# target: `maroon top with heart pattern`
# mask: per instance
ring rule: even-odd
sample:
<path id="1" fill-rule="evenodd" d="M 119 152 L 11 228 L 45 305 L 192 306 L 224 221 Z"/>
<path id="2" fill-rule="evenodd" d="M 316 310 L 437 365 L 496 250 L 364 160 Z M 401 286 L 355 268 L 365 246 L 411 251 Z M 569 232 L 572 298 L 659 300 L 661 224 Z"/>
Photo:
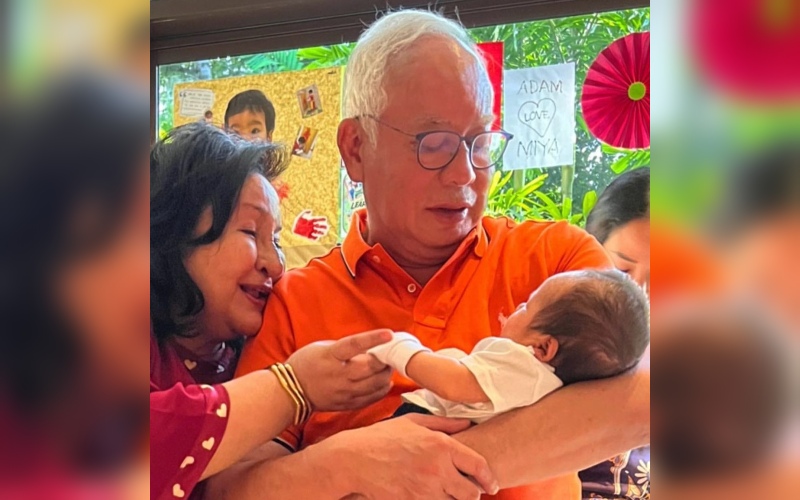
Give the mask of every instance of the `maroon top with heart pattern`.
<path id="1" fill-rule="evenodd" d="M 160 344 L 151 332 L 150 391 L 150 435 L 151 451 L 150 498 L 154 500 L 188 498 L 201 498 L 203 483 L 198 484 L 201 475 L 216 451 L 225 431 L 230 410 L 230 400 L 227 392 L 221 384 L 233 378 L 237 355 L 234 349 L 223 344 L 211 360 L 198 359 L 174 342 L 168 340 Z"/>

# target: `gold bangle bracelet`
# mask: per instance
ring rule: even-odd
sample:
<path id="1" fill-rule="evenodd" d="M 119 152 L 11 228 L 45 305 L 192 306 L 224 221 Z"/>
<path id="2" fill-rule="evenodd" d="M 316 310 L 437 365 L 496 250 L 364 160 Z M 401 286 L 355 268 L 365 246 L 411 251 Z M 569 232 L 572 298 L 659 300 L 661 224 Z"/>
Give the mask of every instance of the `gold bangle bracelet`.
<path id="1" fill-rule="evenodd" d="M 297 394 L 293 391 L 284 375 L 278 367 L 278 364 L 270 366 L 270 369 L 275 375 L 279 382 L 291 399 L 295 407 L 293 424 L 297 426 L 300 421 L 302 404 Z"/>
<path id="2" fill-rule="evenodd" d="M 298 415 L 296 419 L 295 426 L 300 422 L 304 422 L 307 414 L 307 406 L 304 398 L 301 394 L 288 371 L 285 364 L 280 363 L 275 365 L 276 369 L 280 371 L 283 378 L 286 382 L 292 392 L 299 402 Z"/>
<path id="3" fill-rule="evenodd" d="M 275 365 L 270 367 L 270 371 L 274 373 L 279 382 L 292 401 L 295 409 L 294 414 L 294 422 L 298 421 L 298 415 L 300 404 L 296 396 L 290 388 L 282 373 L 279 371 Z"/>
<path id="4" fill-rule="evenodd" d="M 297 378 L 297 377 L 291 365 L 287 364 L 284 365 L 288 372 L 298 389 L 301 395 L 307 400 L 305 393 Z"/>
<path id="5" fill-rule="evenodd" d="M 301 420 L 304 421 L 310 416 L 310 406 L 289 365 L 284 364 L 280 367 L 287 379 L 287 381 L 300 399 L 302 403 Z"/>
<path id="6" fill-rule="evenodd" d="M 284 390 L 288 393 L 295 405 L 294 425 L 299 425 L 305 422 L 311 416 L 311 406 L 296 378 L 291 366 L 281 363 L 277 363 L 268 368 L 275 374 Z"/>
<path id="7" fill-rule="evenodd" d="M 293 369 L 291 365 L 285 363 L 285 367 L 291 379 L 294 383 L 298 390 L 300 395 L 306 404 L 308 415 L 309 418 L 313 410 L 310 400 L 307 397 Z"/>

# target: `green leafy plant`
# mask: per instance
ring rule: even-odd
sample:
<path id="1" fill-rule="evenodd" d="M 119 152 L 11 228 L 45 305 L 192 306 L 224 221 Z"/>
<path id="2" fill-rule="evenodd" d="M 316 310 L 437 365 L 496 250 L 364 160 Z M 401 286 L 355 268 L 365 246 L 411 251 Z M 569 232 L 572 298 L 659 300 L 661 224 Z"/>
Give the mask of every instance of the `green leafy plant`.
<path id="1" fill-rule="evenodd" d="M 513 172 L 506 172 L 496 171 L 493 175 L 489 189 L 487 208 L 486 213 L 491 216 L 504 216 L 520 222 L 527 220 L 554 221 L 566 220 L 573 224 L 582 225 L 597 200 L 597 191 L 589 191 L 584 195 L 581 213 L 573 214 L 572 200 L 566 197 L 562 203 L 557 202 L 554 195 L 541 191 L 548 177 L 548 173 L 540 174 L 517 188 L 513 184 Z"/>
<path id="2" fill-rule="evenodd" d="M 245 61 L 246 66 L 256 74 L 265 74 L 277 72 L 292 71 L 298 71 L 304 69 L 304 64 L 300 61 L 299 52 L 301 51 L 295 49 L 271 53 L 259 54 L 248 57 Z"/>
<path id="3" fill-rule="evenodd" d="M 502 172 L 498 170 L 493 175 L 488 194 L 487 214 L 494 216 L 506 216 L 518 221 L 529 219 L 542 218 L 539 205 L 534 202 L 533 194 L 544 185 L 548 175 L 544 174 L 538 176 L 526 183 L 519 189 L 514 188 L 512 182 L 513 172 Z"/>
<path id="4" fill-rule="evenodd" d="M 345 65 L 356 43 L 345 43 L 345 44 L 299 49 L 298 54 L 299 58 L 303 61 L 306 69 L 316 69 L 328 67 Z"/>
<path id="5" fill-rule="evenodd" d="M 598 195 L 596 191 L 588 191 L 584 196 L 582 204 L 582 213 L 581 211 L 582 219 L 582 224 L 585 224 L 587 218 L 590 213 L 596 204 L 598 199 Z"/>
<path id="6" fill-rule="evenodd" d="M 625 171 L 650 165 L 650 149 L 635 150 L 618 149 L 605 144 L 602 144 L 601 149 L 604 154 L 612 156 L 613 160 L 609 168 L 617 175 L 621 174 Z"/>

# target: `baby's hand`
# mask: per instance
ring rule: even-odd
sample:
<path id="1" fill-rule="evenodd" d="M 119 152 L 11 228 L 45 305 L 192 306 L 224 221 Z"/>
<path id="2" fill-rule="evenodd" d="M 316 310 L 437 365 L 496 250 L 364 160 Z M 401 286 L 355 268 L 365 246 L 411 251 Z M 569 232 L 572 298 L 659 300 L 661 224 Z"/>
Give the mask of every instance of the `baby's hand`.
<path id="1" fill-rule="evenodd" d="M 392 367 L 405 376 L 407 376 L 405 369 L 411 357 L 420 352 L 431 352 L 431 350 L 420 343 L 418 339 L 409 333 L 403 332 L 395 332 L 391 341 L 372 348 L 367 351 L 370 355 L 374 356 L 377 360 Z"/>

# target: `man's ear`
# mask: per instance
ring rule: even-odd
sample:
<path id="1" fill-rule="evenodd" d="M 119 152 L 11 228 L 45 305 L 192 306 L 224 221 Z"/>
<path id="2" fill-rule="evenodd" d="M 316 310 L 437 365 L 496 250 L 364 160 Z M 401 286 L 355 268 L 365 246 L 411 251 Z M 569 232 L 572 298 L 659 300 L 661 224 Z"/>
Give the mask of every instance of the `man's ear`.
<path id="1" fill-rule="evenodd" d="M 273 131 L 267 131 L 266 137 L 268 142 L 272 142 L 273 141 L 272 136 L 273 138 Z"/>
<path id="2" fill-rule="evenodd" d="M 340 153 L 349 177 L 353 182 L 363 182 L 363 147 L 365 144 L 364 135 L 364 131 L 357 119 L 353 118 L 345 118 L 339 125 L 337 135 L 337 142 Z"/>

